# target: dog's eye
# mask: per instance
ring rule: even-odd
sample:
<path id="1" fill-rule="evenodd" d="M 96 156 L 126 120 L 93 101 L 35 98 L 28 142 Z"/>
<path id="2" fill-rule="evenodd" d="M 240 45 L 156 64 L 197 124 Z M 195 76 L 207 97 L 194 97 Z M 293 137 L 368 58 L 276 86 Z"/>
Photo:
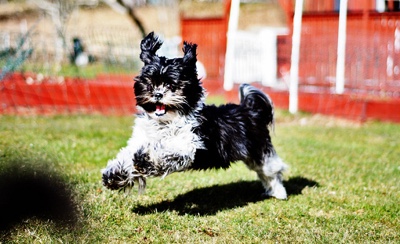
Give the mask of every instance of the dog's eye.
<path id="1" fill-rule="evenodd" d="M 176 89 L 174 85 L 168 83 L 168 84 L 165 85 L 165 87 L 173 92 L 175 92 Z"/>
<path id="2" fill-rule="evenodd" d="M 146 90 L 150 92 L 152 89 L 152 87 L 149 83 L 146 88 L 148 89 Z"/>

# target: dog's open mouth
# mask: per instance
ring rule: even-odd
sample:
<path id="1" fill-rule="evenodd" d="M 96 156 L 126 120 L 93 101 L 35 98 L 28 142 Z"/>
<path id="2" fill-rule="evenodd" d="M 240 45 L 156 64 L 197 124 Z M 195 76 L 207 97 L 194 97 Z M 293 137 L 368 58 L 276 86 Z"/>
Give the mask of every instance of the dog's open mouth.
<path id="1" fill-rule="evenodd" d="M 158 116 L 162 116 L 166 114 L 167 109 L 165 104 L 159 103 L 154 104 L 156 105 L 155 115 Z"/>

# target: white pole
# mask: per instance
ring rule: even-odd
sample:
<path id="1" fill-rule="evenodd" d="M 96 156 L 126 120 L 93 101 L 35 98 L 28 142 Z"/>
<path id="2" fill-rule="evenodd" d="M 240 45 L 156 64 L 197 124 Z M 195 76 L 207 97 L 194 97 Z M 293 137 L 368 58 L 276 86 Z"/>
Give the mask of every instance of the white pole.
<path id="1" fill-rule="evenodd" d="M 376 0 L 376 8 L 377 12 L 381 13 L 385 11 L 385 0 Z"/>
<path id="2" fill-rule="evenodd" d="M 234 53 L 235 39 L 239 16 L 240 0 L 232 0 L 231 4 L 229 22 L 228 22 L 227 45 L 226 53 L 225 58 L 224 81 L 224 89 L 227 90 L 232 90 L 233 86 L 233 69 Z"/>
<path id="3" fill-rule="evenodd" d="M 293 114 L 298 112 L 298 85 L 299 55 L 300 51 L 301 29 L 302 20 L 303 4 L 303 0 L 296 0 L 294 17 L 293 24 L 292 46 L 291 59 L 290 79 L 289 90 L 289 112 Z"/>
<path id="4" fill-rule="evenodd" d="M 341 95 L 344 91 L 345 79 L 345 67 L 346 45 L 346 36 L 347 14 L 347 0 L 341 0 L 340 3 L 339 17 L 338 36 L 337 58 L 336 71 L 336 93 Z"/>

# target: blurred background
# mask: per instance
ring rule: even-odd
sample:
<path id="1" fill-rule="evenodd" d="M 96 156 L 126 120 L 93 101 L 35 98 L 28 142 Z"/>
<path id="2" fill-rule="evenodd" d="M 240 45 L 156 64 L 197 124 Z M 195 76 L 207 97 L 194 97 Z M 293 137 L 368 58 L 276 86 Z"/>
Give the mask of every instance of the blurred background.
<path id="1" fill-rule="evenodd" d="M 293 34 L 296 29 L 294 22 L 296 0 L 244 0 L 240 1 L 222 0 L 39 0 L 0 0 L 0 114 L 32 114 L 77 113 L 130 114 L 136 111 L 132 88 L 133 78 L 139 71 L 142 65 L 139 59 L 139 43 L 147 33 L 154 31 L 165 41 L 158 55 L 172 57 L 181 56 L 181 43 L 185 40 L 199 44 L 198 59 L 205 68 L 203 83 L 210 96 L 220 96 L 225 101 L 237 102 L 237 85 L 244 82 L 252 83 L 269 94 L 279 108 L 288 109 L 290 97 L 290 83 L 295 78 L 298 84 L 298 111 L 327 114 L 359 121 L 371 119 L 400 122 L 400 0 L 348 0 L 346 6 L 343 88 L 342 92 L 337 91 L 338 48 L 340 0 L 302 0 L 298 74 L 293 78 L 292 66 Z M 233 11 L 237 5 L 238 13 Z M 227 74 L 233 78 L 227 80 Z M 230 55 L 227 60 L 227 49 Z"/>

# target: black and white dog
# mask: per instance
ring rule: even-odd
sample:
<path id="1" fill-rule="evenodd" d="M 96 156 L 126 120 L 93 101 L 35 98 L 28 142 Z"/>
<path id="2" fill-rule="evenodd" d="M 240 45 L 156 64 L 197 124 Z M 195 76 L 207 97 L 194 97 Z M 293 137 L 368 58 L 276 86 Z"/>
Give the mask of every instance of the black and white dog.
<path id="1" fill-rule="evenodd" d="M 274 121 L 274 109 L 271 99 L 259 90 L 247 84 L 240 86 L 240 104 L 229 104 L 218 106 L 204 104 L 205 92 L 197 76 L 196 63 L 196 44 L 184 42 L 183 49 L 184 57 L 169 59 L 155 54 L 163 42 L 152 32 L 142 40 L 140 57 L 144 64 L 140 74 L 135 78 L 134 91 L 139 112 L 136 119 L 132 135 L 126 147 L 121 149 L 115 159 L 109 161 L 107 167 L 102 170 L 103 184 L 108 188 L 114 190 L 119 189 L 128 190 L 138 183 L 140 193 L 146 188 L 146 177 L 164 177 L 172 173 L 190 170 L 198 170 L 214 168 L 228 168 L 232 162 L 243 161 L 248 168 L 256 172 L 266 191 L 266 195 L 281 199 L 287 199 L 286 191 L 282 183 L 282 173 L 286 167 L 276 152 L 272 144 L 268 128 L 272 126 Z"/>

